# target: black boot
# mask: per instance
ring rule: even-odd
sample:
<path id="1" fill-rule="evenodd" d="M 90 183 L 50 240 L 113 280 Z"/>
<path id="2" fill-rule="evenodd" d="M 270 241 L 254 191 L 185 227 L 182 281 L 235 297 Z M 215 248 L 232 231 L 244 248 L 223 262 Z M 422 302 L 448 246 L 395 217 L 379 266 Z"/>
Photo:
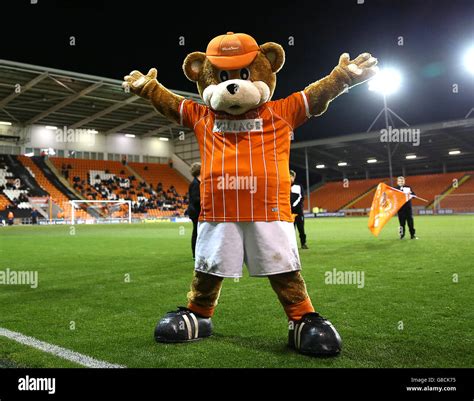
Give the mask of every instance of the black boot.
<path id="1" fill-rule="evenodd" d="M 339 334 L 332 324 L 317 313 L 313 312 L 305 315 L 298 321 L 290 321 L 289 332 L 289 347 L 294 349 L 303 354 L 314 356 L 334 356 L 340 353 L 342 346 L 342 341 Z"/>
<path id="2" fill-rule="evenodd" d="M 173 343 L 182 342 L 195 341 L 212 335 L 212 330 L 213 328 L 211 318 L 206 318 L 199 315 L 184 307 L 178 307 L 177 311 L 168 312 L 157 324 L 154 335 L 157 342 Z"/>

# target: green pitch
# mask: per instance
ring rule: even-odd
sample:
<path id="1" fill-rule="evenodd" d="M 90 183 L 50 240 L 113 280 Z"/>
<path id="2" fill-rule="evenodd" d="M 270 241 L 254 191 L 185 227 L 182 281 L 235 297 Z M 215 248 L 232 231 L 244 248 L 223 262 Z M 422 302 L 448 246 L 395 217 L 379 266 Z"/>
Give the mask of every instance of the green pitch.
<path id="1" fill-rule="evenodd" d="M 344 342 L 341 356 L 331 359 L 315 359 L 298 354 L 286 348 L 287 324 L 283 311 L 265 278 L 243 278 L 239 281 L 226 279 L 214 320 L 215 334 L 212 338 L 189 344 L 164 345 L 153 342 L 153 329 L 158 319 L 167 311 L 184 304 L 193 269 L 190 247 L 191 225 L 169 223 L 101 226 L 66 226 L 40 227 L 0 227 L 0 270 L 39 271 L 39 284 L 37 289 L 26 286 L 0 285 L 0 326 L 107 362 L 134 367 L 473 367 L 474 321 L 473 302 L 474 216 L 415 217 L 419 240 L 397 240 L 397 221 L 393 218 L 377 239 L 368 232 L 366 218 L 350 218 L 306 220 L 309 250 L 301 251 L 303 271 L 313 303 L 319 312 L 331 320 L 340 332 Z M 0 336 L 0 367 L 68 367 L 79 366 Z M 357 284 L 328 284 L 328 273 L 335 272 L 364 272 L 363 288 L 358 288 Z"/>

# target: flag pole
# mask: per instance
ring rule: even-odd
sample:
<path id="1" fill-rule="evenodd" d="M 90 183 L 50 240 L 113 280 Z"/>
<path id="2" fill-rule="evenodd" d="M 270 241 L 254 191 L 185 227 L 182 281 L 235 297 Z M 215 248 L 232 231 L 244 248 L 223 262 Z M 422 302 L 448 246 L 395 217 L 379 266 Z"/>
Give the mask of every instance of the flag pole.
<path id="1" fill-rule="evenodd" d="M 419 197 L 415 195 L 411 196 L 414 198 L 416 198 L 420 200 L 425 202 L 429 202 L 430 201 L 423 198 Z"/>
<path id="2" fill-rule="evenodd" d="M 414 195 L 411 195 L 411 198 L 416 198 L 420 200 L 425 202 L 429 202 L 429 200 L 427 200 L 418 196 Z M 404 192 L 396 188 L 389 186 L 391 189 L 396 191 L 401 192 L 403 193 Z"/>

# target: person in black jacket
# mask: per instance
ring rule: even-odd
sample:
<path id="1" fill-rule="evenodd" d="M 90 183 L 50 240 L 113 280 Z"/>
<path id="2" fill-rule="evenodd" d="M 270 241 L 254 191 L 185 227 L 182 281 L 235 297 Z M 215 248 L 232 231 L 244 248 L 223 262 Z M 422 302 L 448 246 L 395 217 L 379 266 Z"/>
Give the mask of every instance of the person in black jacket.
<path id="1" fill-rule="evenodd" d="M 194 178 L 189 187 L 189 200 L 188 215 L 193 223 L 193 229 L 191 242 L 192 246 L 193 259 L 195 259 L 195 252 L 197 236 L 197 231 L 198 221 L 200 213 L 200 195 L 201 163 L 197 162 L 191 165 L 190 169 L 190 173 Z"/>
<path id="2" fill-rule="evenodd" d="M 403 239 L 405 236 L 405 226 L 407 222 L 410 233 L 411 239 L 418 239 L 415 234 L 414 222 L 413 218 L 412 205 L 411 200 L 409 200 L 400 208 L 398 212 L 398 216 L 400 227 L 399 231 L 400 239 Z M 405 185 L 405 177 L 401 176 L 397 178 L 397 189 L 407 194 L 415 195 L 415 194 L 410 186 Z"/>
<path id="3" fill-rule="evenodd" d="M 304 212 L 303 208 L 304 202 L 304 193 L 302 187 L 299 185 L 294 183 L 296 176 L 296 172 L 290 169 L 291 187 L 290 201 L 291 203 L 291 212 L 295 217 L 294 223 L 298 230 L 302 249 L 308 249 L 306 242 L 306 236 L 304 226 Z"/>

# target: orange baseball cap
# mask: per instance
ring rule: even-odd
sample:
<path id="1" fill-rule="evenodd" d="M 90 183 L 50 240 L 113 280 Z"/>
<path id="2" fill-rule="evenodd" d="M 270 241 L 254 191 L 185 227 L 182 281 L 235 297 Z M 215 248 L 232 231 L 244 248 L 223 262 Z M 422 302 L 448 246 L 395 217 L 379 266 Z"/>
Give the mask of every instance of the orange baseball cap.
<path id="1" fill-rule="evenodd" d="M 227 32 L 227 34 L 218 36 L 211 40 L 207 46 L 206 55 L 210 62 L 219 69 L 232 70 L 243 68 L 251 64 L 259 52 L 260 48 L 254 38 L 249 35 L 242 33 Z"/>

